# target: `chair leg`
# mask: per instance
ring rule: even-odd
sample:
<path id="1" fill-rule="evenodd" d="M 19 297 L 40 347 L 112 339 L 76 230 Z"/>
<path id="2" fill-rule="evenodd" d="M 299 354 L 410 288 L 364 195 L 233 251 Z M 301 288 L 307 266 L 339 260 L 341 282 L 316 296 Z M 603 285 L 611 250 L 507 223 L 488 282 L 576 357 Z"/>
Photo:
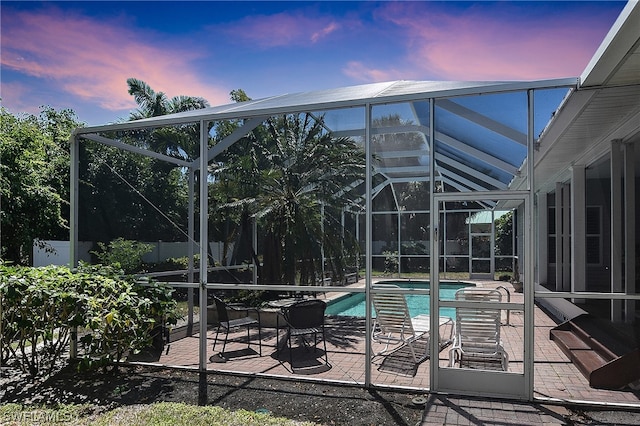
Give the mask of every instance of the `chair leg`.
<path id="1" fill-rule="evenodd" d="M 325 363 L 328 364 L 328 356 L 326 342 L 324 330 L 323 328 L 322 332 L 322 336 L 324 348 L 325 356 Z"/>
<path id="2" fill-rule="evenodd" d="M 219 333 L 220 329 L 220 325 L 218 325 L 214 342 L 212 350 L 215 352 L 215 349 Z"/>
<path id="3" fill-rule="evenodd" d="M 262 341 L 261 334 L 261 328 L 258 324 L 258 328 L 259 340 L 258 342 L 259 346 L 259 353 L 260 357 L 262 355 L 261 346 L 261 339 Z M 247 325 L 247 330 L 248 346 L 251 347 L 251 342 L 250 331 L 251 325 Z M 275 349 L 278 350 L 278 348 Z"/>
<path id="4" fill-rule="evenodd" d="M 290 332 L 289 334 L 288 332 L 288 344 L 289 350 L 290 364 L 293 371 L 292 353 L 291 336 Z"/>
<path id="5" fill-rule="evenodd" d="M 259 340 L 259 355 L 262 356 L 261 345 L 262 338 L 261 335 L 261 328 L 260 324 L 258 324 L 258 328 Z M 277 344 L 277 339 L 276 341 L 276 346 Z"/>
<path id="6" fill-rule="evenodd" d="M 224 352 L 226 345 L 228 337 L 229 332 L 229 328 L 225 328 L 226 333 L 225 334 L 225 338 L 223 343 L 223 347 L 221 353 L 220 353 L 222 358 L 224 358 Z"/>
<path id="7" fill-rule="evenodd" d="M 416 355 L 415 350 L 413 346 L 413 342 L 411 341 L 409 341 L 408 343 L 407 341 L 407 345 L 410 349 L 414 363 L 416 363 L 417 365 L 418 360 Z"/>

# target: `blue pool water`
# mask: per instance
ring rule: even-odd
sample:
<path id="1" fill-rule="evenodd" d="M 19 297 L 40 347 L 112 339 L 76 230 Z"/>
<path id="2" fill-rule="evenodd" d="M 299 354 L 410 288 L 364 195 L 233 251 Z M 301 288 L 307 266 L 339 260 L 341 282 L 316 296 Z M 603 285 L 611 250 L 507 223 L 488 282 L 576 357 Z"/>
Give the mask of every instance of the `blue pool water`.
<path id="1" fill-rule="evenodd" d="M 355 293 L 342 296 L 329 303 L 326 310 L 326 315 L 365 317 L 365 293 Z M 421 314 L 430 314 L 430 296 L 421 294 L 417 295 L 407 294 L 405 296 L 411 317 Z M 472 286 L 473 284 L 458 282 L 453 283 L 440 283 L 440 300 L 454 300 L 455 292 L 461 288 Z M 386 281 L 380 283 L 397 285 L 404 288 L 429 289 L 431 285 L 426 281 Z M 440 308 L 440 312 L 439 316 L 455 317 L 455 308 Z"/>

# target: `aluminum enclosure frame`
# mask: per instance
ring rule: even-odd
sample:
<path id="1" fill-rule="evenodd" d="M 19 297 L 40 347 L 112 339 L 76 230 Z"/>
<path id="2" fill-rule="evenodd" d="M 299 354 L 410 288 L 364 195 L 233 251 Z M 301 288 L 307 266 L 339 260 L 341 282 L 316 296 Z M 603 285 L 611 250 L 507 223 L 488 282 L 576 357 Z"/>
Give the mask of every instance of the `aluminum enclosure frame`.
<path id="1" fill-rule="evenodd" d="M 364 108 L 365 118 L 366 185 L 365 204 L 366 208 L 365 283 L 365 298 L 370 302 L 372 242 L 372 180 L 370 147 L 372 135 L 371 110 L 373 106 L 399 102 L 428 101 L 431 106 L 431 117 L 433 118 L 435 102 L 442 98 L 483 94 L 530 91 L 534 89 L 576 88 L 577 78 L 528 82 L 489 83 L 433 82 L 399 82 L 383 83 L 295 95 L 287 95 L 225 106 L 192 111 L 123 123 L 76 129 L 71 140 L 74 153 L 82 138 L 145 155 L 144 150 L 103 136 L 98 133 L 114 132 L 184 124 L 200 124 L 200 146 L 199 157 L 192 162 L 178 160 L 155 153 L 149 153 L 151 157 L 189 169 L 190 176 L 199 171 L 200 182 L 207 182 L 207 163 L 218 153 L 230 146 L 262 122 L 266 117 L 280 114 L 301 113 L 322 109 L 330 110 L 360 107 Z M 211 149 L 208 149 L 208 129 L 211 122 L 226 119 L 244 119 L 246 124 Z M 72 213 L 72 241 L 78 242 L 77 216 L 77 192 L 78 160 L 76 155 L 72 163 Z M 206 185 L 201 185 L 199 197 L 200 203 L 200 241 L 206 241 L 208 217 Z M 206 292 L 211 286 L 207 281 L 206 274 L 201 274 L 199 286 L 201 304 L 200 309 L 200 324 L 206 323 Z M 206 372 L 207 352 L 206 334 L 202 332 L 199 347 L 199 371 Z M 365 387 L 371 386 L 371 342 L 366 343 Z M 207 270 L 207 259 L 206 244 L 201 244 L 200 270 Z M 434 152 L 433 145 L 436 135 L 435 125 L 429 125 L 429 152 Z M 366 326 L 371 327 L 371 306 L 367 303 Z M 528 132 L 527 142 L 529 155 L 532 151 L 532 134 Z M 526 304 L 525 311 L 533 309 L 532 292 Z M 432 166 L 430 170 L 435 171 L 435 155 L 429 155 Z M 345 99 L 350 95 L 364 92 L 369 95 Z M 336 96 L 336 101 L 316 101 L 325 99 Z M 431 244 L 436 244 L 432 227 Z M 75 264 L 75 249 L 72 247 L 72 258 Z M 310 290 L 321 290 L 325 287 L 311 287 Z M 246 287 L 257 290 L 259 286 L 252 285 Z M 436 179 L 430 178 L 432 189 Z M 188 229 L 194 229 L 191 221 Z M 336 290 L 328 286 L 325 290 Z"/>

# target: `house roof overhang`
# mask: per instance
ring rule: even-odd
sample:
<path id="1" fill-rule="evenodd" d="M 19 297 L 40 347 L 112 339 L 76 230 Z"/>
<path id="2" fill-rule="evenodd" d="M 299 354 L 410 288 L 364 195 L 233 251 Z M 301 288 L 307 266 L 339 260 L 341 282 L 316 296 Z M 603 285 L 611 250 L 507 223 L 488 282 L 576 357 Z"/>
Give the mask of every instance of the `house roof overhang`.
<path id="1" fill-rule="evenodd" d="M 612 141 L 632 141 L 640 137 L 640 34 L 640 2 L 630 1 L 625 7 L 582 74 L 577 89 L 567 97 L 541 136 L 538 141 L 538 150 L 535 155 L 535 190 L 550 193 L 558 182 L 564 182 L 571 179 L 571 165 L 588 165 L 604 155 L 610 150 Z"/>

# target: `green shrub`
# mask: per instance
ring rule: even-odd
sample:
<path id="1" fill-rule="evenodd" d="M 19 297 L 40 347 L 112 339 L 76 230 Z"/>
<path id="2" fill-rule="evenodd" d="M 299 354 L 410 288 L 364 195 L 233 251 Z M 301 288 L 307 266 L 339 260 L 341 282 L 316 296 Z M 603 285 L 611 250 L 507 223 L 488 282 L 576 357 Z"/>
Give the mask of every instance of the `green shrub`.
<path id="1" fill-rule="evenodd" d="M 120 361 L 128 353 L 135 353 L 150 346 L 154 337 L 154 333 L 163 332 L 163 328 L 175 324 L 177 320 L 177 303 L 172 299 L 172 288 L 157 282 L 142 282 L 131 276 L 122 276 L 118 270 L 109 266 L 81 264 L 77 272 L 82 278 L 78 281 L 82 284 L 81 293 L 88 296 L 83 308 L 84 326 L 89 332 L 83 335 L 79 340 L 85 352 L 85 364 L 97 361 L 101 364 L 113 361 Z"/>
<path id="2" fill-rule="evenodd" d="M 10 358 L 17 362 L 24 371 L 33 375 L 51 370 L 66 348 L 72 328 L 77 326 L 83 331 L 79 341 L 83 344 L 85 365 L 97 362 L 101 364 L 122 360 L 125 355 L 149 347 L 155 336 L 177 321 L 177 305 L 172 296 L 172 289 L 164 284 L 153 282 L 142 283 L 112 267 L 81 265 L 76 272 L 65 267 L 53 266 L 42 268 L 12 267 L 0 264 L 0 294 L 2 306 L 1 335 L 3 363 Z"/>
<path id="3" fill-rule="evenodd" d="M 98 244 L 100 251 L 91 251 L 98 259 L 99 263 L 117 268 L 121 268 L 126 274 L 130 274 L 142 272 L 143 261 L 142 256 L 153 251 L 153 245 L 130 240 L 126 240 L 122 238 L 117 238 L 106 245 L 100 241 Z"/>
<path id="4" fill-rule="evenodd" d="M 10 358 L 15 359 L 23 371 L 33 375 L 41 371 L 47 372 L 51 370 L 65 349 L 69 341 L 70 327 L 82 324 L 82 315 L 77 309 L 83 296 L 76 291 L 77 277 L 68 268 L 56 266 L 37 268 L 0 265 L 0 295 L 2 306 L 2 332 L 0 338 L 2 342 L 2 351 L 0 355 L 4 361 Z"/>
<path id="5" fill-rule="evenodd" d="M 151 265 L 149 271 L 154 272 L 184 270 L 188 270 L 188 256 L 182 256 L 184 257 L 170 258 L 166 259 L 161 262 Z M 193 260 L 193 264 L 195 268 L 199 268 L 199 261 L 200 257 L 199 254 L 195 254 Z"/>
<path id="6" fill-rule="evenodd" d="M 398 273 L 398 251 L 383 251 L 384 259 L 385 273 Z"/>

